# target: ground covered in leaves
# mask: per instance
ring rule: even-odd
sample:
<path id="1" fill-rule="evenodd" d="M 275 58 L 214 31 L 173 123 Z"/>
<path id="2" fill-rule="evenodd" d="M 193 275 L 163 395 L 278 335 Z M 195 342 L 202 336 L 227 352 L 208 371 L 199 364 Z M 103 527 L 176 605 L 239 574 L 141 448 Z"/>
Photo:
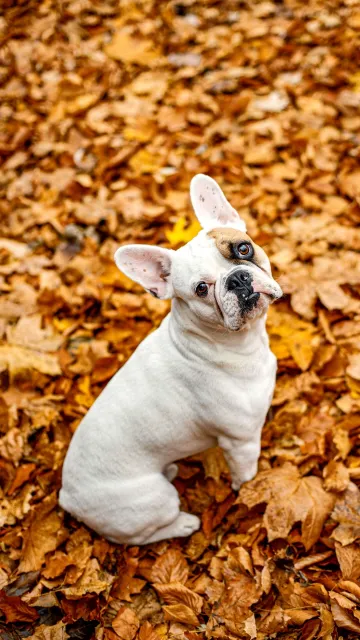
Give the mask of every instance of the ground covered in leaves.
<path id="1" fill-rule="evenodd" d="M 360 253 L 360 76 L 359 72 L 360 4 L 356 0 L 214 1 L 48 0 L 41 2 L 4 0 L 0 26 L 2 41 L 0 64 L 0 151 L 3 161 L 0 182 L 0 458 L 0 634 L 1 638 L 143 640 L 218 638 L 356 639 L 360 637 L 360 457 Z M 182 462 L 176 484 L 186 509 L 201 516 L 203 528 L 188 540 L 173 540 L 143 548 L 112 546 L 62 512 L 57 503 L 62 463 L 73 432 L 100 391 L 148 332 L 158 325 L 169 306 L 150 297 L 118 272 L 111 257 L 121 242 L 138 241 L 177 247 L 197 232 L 188 197 L 189 180 L 199 171 L 217 178 L 231 202 L 247 221 L 250 235 L 267 250 L 287 296 L 271 310 L 268 326 L 273 350 L 280 361 L 274 403 L 265 427 L 258 476 L 235 495 L 221 453 L 215 450 Z"/>

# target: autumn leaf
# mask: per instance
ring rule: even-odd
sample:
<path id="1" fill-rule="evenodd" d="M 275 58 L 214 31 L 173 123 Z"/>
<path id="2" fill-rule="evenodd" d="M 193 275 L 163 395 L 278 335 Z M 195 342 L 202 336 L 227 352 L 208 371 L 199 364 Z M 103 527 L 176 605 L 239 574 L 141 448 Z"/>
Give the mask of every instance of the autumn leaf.
<path id="1" fill-rule="evenodd" d="M 307 551 L 319 539 L 324 522 L 331 513 L 334 503 L 334 497 L 324 490 L 321 479 L 314 476 L 301 478 L 297 468 L 287 462 L 283 467 L 260 472 L 255 479 L 245 484 L 240 490 L 238 502 L 243 503 L 250 508 L 263 502 L 267 503 L 264 518 L 264 523 L 270 541 L 282 537 L 286 538 L 294 524 L 298 522 L 302 522 L 302 532 L 301 539 Z"/>
<path id="2" fill-rule="evenodd" d="M 26 370 L 35 370 L 47 375 L 54 376 L 60 375 L 61 371 L 58 361 L 57 356 L 52 354 L 44 353 L 16 346 L 8 346 L 4 345 L 0 347 L 0 370 L 8 370 L 9 374 L 12 379 L 20 372 Z"/>
<path id="3" fill-rule="evenodd" d="M 165 584 L 176 582 L 184 584 L 186 583 L 188 576 L 188 566 L 186 561 L 181 552 L 175 549 L 169 549 L 154 562 L 151 573 L 151 582 Z"/>
<path id="4" fill-rule="evenodd" d="M 330 536 L 343 545 L 351 544 L 360 538 L 360 515 L 359 511 L 360 499 L 360 493 L 358 488 L 354 483 L 350 482 L 344 494 L 338 497 L 330 517 L 339 524 L 332 533 Z"/>
<path id="5" fill-rule="evenodd" d="M 41 569 L 44 560 L 47 553 L 55 550 L 58 545 L 62 542 L 62 534 L 61 532 L 62 518 L 55 510 L 57 503 L 56 495 L 52 494 L 36 509 L 34 509 L 29 526 L 25 531 L 24 536 L 22 554 L 22 559 L 19 568 L 19 572 L 28 572 Z"/>
<path id="6" fill-rule="evenodd" d="M 31 636 L 33 640 L 65 640 L 69 637 L 67 633 L 65 624 L 61 620 L 55 624 L 50 626 L 46 624 L 43 624 L 37 627 L 35 633 Z"/>
<path id="7" fill-rule="evenodd" d="M 140 624 L 138 619 L 136 615 L 133 610 L 127 607 L 120 608 L 113 621 L 112 626 L 116 633 L 118 637 L 122 640 L 133 640 L 136 634 Z"/>
<path id="8" fill-rule="evenodd" d="M 170 243 L 171 247 L 177 247 L 188 242 L 194 238 L 200 231 L 201 227 L 197 220 L 193 220 L 189 225 L 186 218 L 179 218 L 176 222 L 171 230 L 166 230 L 165 234 Z"/>
<path id="9" fill-rule="evenodd" d="M 198 626 L 199 622 L 198 618 L 192 609 L 184 604 L 180 603 L 179 604 L 167 605 L 163 606 L 164 616 L 165 614 L 165 620 L 180 622 L 184 624 L 188 624 L 194 626 Z"/>
<path id="10" fill-rule="evenodd" d="M 39 616 L 37 610 L 26 603 L 18 596 L 7 596 L 4 590 L 0 590 L 0 609 L 5 616 L 7 622 L 17 622 L 21 621 L 24 622 L 35 621 Z"/>
<path id="11" fill-rule="evenodd" d="M 153 628 L 151 624 L 147 621 L 145 621 L 141 626 L 138 633 L 138 640 L 160 640 L 160 637 Z"/>
<path id="12" fill-rule="evenodd" d="M 148 64 L 159 56 L 159 51 L 153 48 L 153 43 L 151 40 L 143 39 L 139 39 L 132 36 L 124 30 L 116 32 L 110 44 L 105 47 L 105 53 L 112 58 L 127 63 Z"/>
<path id="13" fill-rule="evenodd" d="M 198 615 L 201 611 L 203 603 L 203 599 L 197 594 L 192 591 L 179 582 L 173 582 L 166 584 L 154 584 L 155 588 L 159 595 L 170 605 L 175 604 L 182 603 L 194 611 Z"/>
<path id="14" fill-rule="evenodd" d="M 51 640 L 96 636 L 105 640 L 234 639 L 360 637 L 359 543 L 360 317 L 359 139 L 360 75 L 356 68 L 360 39 L 360 10 L 354 0 L 318 8 L 321 3 L 292 1 L 289 16 L 271 2 L 242 3 L 233 10 L 224 3 L 169 2 L 158 7 L 149 3 L 88 3 L 72 0 L 61 14 L 54 3 L 3 3 L 0 28 L 7 42 L 1 62 L 1 110 L 0 317 L 0 504 L 2 601 L 13 621 L 2 612 L 1 633 Z M 278 360 L 276 388 L 264 427 L 257 477 L 242 487 L 237 504 L 223 454 L 217 447 L 180 461 L 175 484 L 183 509 L 201 517 L 203 528 L 186 540 L 172 539 L 143 547 L 111 544 L 62 511 L 57 503 L 63 461 L 75 430 L 111 376 L 128 361 L 138 344 L 158 326 L 170 309 L 170 302 L 156 300 L 118 270 L 112 257 L 119 246 L 134 243 L 167 246 L 175 250 L 194 238 L 201 229 L 191 209 L 188 184 L 196 173 L 206 173 L 222 183 L 226 197 L 245 222 L 251 239 L 264 248 L 285 295 L 268 309 L 267 326 L 271 347 Z"/>

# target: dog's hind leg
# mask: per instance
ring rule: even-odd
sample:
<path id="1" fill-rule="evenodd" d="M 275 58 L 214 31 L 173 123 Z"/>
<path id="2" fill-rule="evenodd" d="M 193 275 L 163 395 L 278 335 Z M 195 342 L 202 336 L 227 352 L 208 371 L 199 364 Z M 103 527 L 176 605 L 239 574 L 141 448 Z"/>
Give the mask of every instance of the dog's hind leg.
<path id="1" fill-rule="evenodd" d="M 177 537 L 187 537 L 200 528 L 200 519 L 196 516 L 181 511 L 175 521 L 164 527 L 158 529 L 151 535 L 138 544 L 150 544 L 162 540 Z"/>

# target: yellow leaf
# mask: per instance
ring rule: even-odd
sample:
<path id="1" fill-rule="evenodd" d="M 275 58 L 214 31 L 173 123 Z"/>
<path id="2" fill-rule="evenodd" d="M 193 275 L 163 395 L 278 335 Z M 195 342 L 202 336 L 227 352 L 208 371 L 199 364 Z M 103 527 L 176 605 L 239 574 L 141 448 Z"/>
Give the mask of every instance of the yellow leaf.
<path id="1" fill-rule="evenodd" d="M 132 156 L 128 163 L 134 171 L 138 174 L 154 173 L 156 171 L 162 166 L 163 162 L 161 157 L 151 154 L 147 149 L 141 149 L 136 153 Z"/>
<path id="2" fill-rule="evenodd" d="M 173 247 L 177 246 L 181 244 L 185 244 L 195 237 L 201 229 L 201 227 L 198 221 L 194 220 L 187 226 L 187 221 L 185 217 L 181 217 L 174 225 L 172 230 L 166 230 L 165 234 L 171 245 Z"/>
<path id="3" fill-rule="evenodd" d="M 153 137 L 154 133 L 154 128 L 148 124 L 149 125 L 136 128 L 130 127 L 125 127 L 122 133 L 123 137 L 127 140 L 132 141 L 147 142 Z"/>
<path id="4" fill-rule="evenodd" d="M 84 376 L 78 383 L 78 390 L 82 393 L 77 393 L 75 396 L 76 403 L 86 407 L 90 407 L 94 401 L 94 398 L 91 392 L 90 385 L 90 376 Z"/>
<path id="5" fill-rule="evenodd" d="M 284 359 L 291 356 L 302 371 L 306 371 L 309 367 L 311 363 L 316 349 L 318 345 L 318 336 L 315 336 L 317 330 L 311 323 L 301 320 L 296 316 L 292 314 L 275 310 L 270 307 L 268 317 L 268 328 L 271 348 L 278 359 Z"/>
<path id="6" fill-rule="evenodd" d="M 53 317 L 52 322 L 55 328 L 61 333 L 65 332 L 68 329 L 74 324 L 74 320 L 72 317 L 68 318 L 58 319 L 60 318 Z"/>
<path id="7" fill-rule="evenodd" d="M 353 91 L 356 93 L 360 92 L 360 72 L 356 72 L 356 73 L 350 76 L 349 79 L 349 80 L 353 87 Z"/>
<path id="8" fill-rule="evenodd" d="M 153 44 L 152 40 L 140 39 L 134 37 L 127 33 L 123 30 L 116 33 L 113 38 L 112 42 L 106 46 L 104 50 L 107 55 L 112 58 L 127 63 L 134 63 L 146 65 L 160 56 L 160 51 L 153 49 Z"/>
<path id="9" fill-rule="evenodd" d="M 360 381 L 351 377 L 351 376 L 347 375 L 346 378 L 346 383 L 351 392 L 351 397 L 355 399 L 359 399 L 360 397 Z"/>

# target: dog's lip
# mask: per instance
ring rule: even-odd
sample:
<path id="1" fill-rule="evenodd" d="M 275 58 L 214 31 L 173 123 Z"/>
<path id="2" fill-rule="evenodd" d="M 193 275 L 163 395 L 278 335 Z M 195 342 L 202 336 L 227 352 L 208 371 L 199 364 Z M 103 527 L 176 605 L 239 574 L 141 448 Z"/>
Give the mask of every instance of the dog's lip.
<path id="1" fill-rule="evenodd" d="M 217 298 L 216 290 L 216 286 L 214 284 L 214 296 L 216 307 L 221 318 L 224 322 L 224 314 L 221 307 L 219 302 Z"/>

